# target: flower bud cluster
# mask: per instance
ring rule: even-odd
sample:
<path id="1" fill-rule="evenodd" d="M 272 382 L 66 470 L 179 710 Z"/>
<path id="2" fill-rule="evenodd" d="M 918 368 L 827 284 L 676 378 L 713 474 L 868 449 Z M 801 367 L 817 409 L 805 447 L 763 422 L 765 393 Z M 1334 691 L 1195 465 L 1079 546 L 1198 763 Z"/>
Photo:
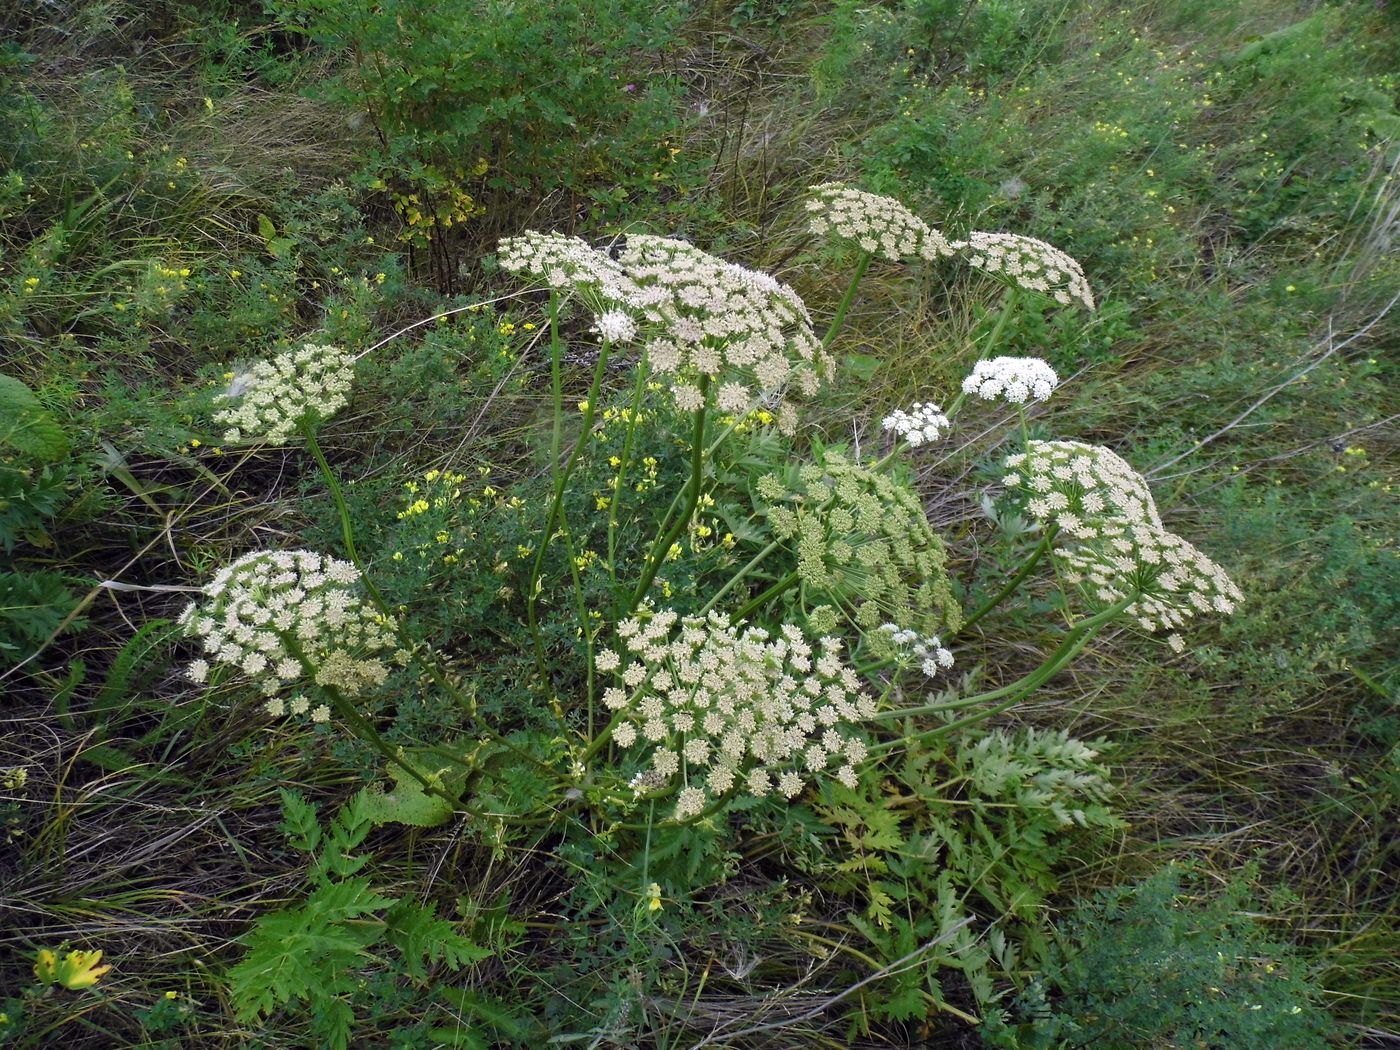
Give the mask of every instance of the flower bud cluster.
<path id="1" fill-rule="evenodd" d="M 1040 240 L 1011 233 L 972 232 L 966 241 L 954 242 L 950 247 L 962 255 L 972 266 L 1002 278 L 1014 285 L 1050 297 L 1063 306 L 1075 302 L 1090 310 L 1095 308 L 1093 296 L 1079 263 L 1064 252 Z"/>
<path id="2" fill-rule="evenodd" d="M 1058 385 L 1058 377 L 1053 368 L 1043 359 L 1002 356 L 978 362 L 962 384 L 962 392 L 988 400 L 1001 398 L 1012 404 L 1021 404 L 1030 399 L 1038 401 L 1047 400 Z"/>
<path id="3" fill-rule="evenodd" d="M 866 252 L 879 255 L 893 262 L 911 258 L 935 259 L 952 254 L 953 249 L 945 238 L 895 199 L 866 192 L 842 183 L 829 183 L 811 187 L 814 196 L 806 202 L 810 231 L 820 235 L 828 234 L 853 243 Z"/>
<path id="4" fill-rule="evenodd" d="M 1005 464 L 1010 472 L 1002 478 L 1003 485 L 1026 494 L 1026 511 L 1037 520 L 1053 523 L 1062 531 L 1075 539 L 1088 540 L 1102 536 L 1106 523 L 1162 525 L 1148 482 L 1129 464 L 1110 449 L 1074 441 L 1029 441 L 1028 451 L 1007 457 Z"/>
<path id="5" fill-rule="evenodd" d="M 623 748 L 649 749 L 649 765 L 636 783 L 652 791 L 679 783 L 674 818 L 681 821 L 696 816 L 712 801 L 737 790 L 759 798 L 774 793 L 793 799 L 812 777 L 829 773 L 848 786 L 857 784 L 855 768 L 866 756 L 866 743 L 850 732 L 851 726 L 874 715 L 876 706 L 856 675 L 841 659 L 839 639 L 824 636 L 814 646 L 795 625 L 783 625 L 775 634 L 755 626 L 741 628 L 721 614 L 682 618 L 665 609 L 644 620 L 630 619 L 618 625 L 619 648 L 601 650 L 595 662 L 599 671 L 614 674 L 620 683 L 604 690 L 603 703 L 622 717 L 615 721 L 611 740 Z"/>
<path id="6" fill-rule="evenodd" d="M 928 637 L 945 626 L 956 629 L 961 615 L 950 589 L 945 546 L 929 524 L 919 497 L 906 485 L 828 450 L 820 463 L 806 465 L 784 476 L 766 475 L 756 485 L 760 513 L 765 514 L 776 538 L 795 548 L 798 574 L 815 602 L 828 601 L 836 608 L 854 609 L 854 623 L 867 634 L 887 620 Z"/>
<path id="7" fill-rule="evenodd" d="M 881 421 L 883 429 L 897 433 L 912 447 L 937 441 L 950 426 L 949 420 L 940 407 L 932 402 L 916 402 L 907 411 L 895 409 Z"/>
<path id="8" fill-rule="evenodd" d="M 954 664 L 953 656 L 936 635 L 925 637 L 915 631 L 900 627 L 892 622 L 880 625 L 880 630 L 901 660 L 912 659 L 918 663 L 925 676 L 932 678 L 937 676 L 941 671 L 950 669 Z"/>
<path id="9" fill-rule="evenodd" d="M 392 631 L 379 615 L 362 601 L 355 588 L 360 573 L 351 563 L 309 551 L 250 552 L 220 571 L 203 589 L 204 603 L 191 603 L 177 620 L 188 636 L 201 640 L 206 657 L 193 661 L 186 674 L 198 684 L 208 680 L 211 662 L 229 667 L 256 685 L 269 698 L 265 706 L 272 715 L 310 713 L 314 721 L 325 721 L 330 709 L 299 693 L 288 699 L 281 694 L 303 687 L 333 687 L 348 696 L 357 695 L 385 682 L 389 669 L 378 656 L 395 645 Z"/>
<path id="10" fill-rule="evenodd" d="M 268 360 L 261 360 L 234 376 L 228 387 L 218 398 L 233 403 L 214 412 L 214 421 L 228 427 L 222 440 L 232 443 L 248 438 L 260 438 L 276 442 L 285 441 L 300 425 L 325 420 L 347 404 L 353 377 L 353 361 L 345 352 L 334 346 L 308 343 L 298 350 L 288 350 Z"/>
<path id="11" fill-rule="evenodd" d="M 642 313 L 658 332 L 646 347 L 650 366 L 658 375 L 670 377 L 670 391 L 677 408 L 690 412 L 706 402 L 701 380 L 715 385 L 712 395 L 720 411 L 741 416 L 762 399 L 775 403 L 778 428 L 785 433 L 795 433 L 798 414 L 785 395 L 792 389 L 809 398 L 834 377 L 835 363 L 814 335 L 808 310 L 796 292 L 767 274 L 721 260 L 685 242 L 656 236 L 630 235 L 619 254 L 619 261 L 647 299 Z"/>

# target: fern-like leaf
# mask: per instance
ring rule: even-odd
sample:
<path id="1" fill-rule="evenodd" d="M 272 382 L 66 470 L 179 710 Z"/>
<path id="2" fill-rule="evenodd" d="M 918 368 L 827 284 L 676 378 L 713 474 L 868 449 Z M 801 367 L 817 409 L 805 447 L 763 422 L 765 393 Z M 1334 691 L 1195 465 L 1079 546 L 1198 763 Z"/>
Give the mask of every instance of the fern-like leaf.
<path id="1" fill-rule="evenodd" d="M 283 813 L 283 821 L 280 827 L 293 848 L 306 852 L 314 852 L 320 843 L 322 834 L 316 805 L 307 801 L 301 793 L 290 789 L 279 789 Z"/>
<path id="2" fill-rule="evenodd" d="M 427 966 L 441 961 L 454 970 L 483 960 L 492 954 L 491 950 L 458 933 L 451 922 L 438 918 L 432 905 L 421 905 L 405 900 L 396 903 L 386 915 L 385 939 L 399 950 L 409 975 L 421 979 L 426 977 Z"/>

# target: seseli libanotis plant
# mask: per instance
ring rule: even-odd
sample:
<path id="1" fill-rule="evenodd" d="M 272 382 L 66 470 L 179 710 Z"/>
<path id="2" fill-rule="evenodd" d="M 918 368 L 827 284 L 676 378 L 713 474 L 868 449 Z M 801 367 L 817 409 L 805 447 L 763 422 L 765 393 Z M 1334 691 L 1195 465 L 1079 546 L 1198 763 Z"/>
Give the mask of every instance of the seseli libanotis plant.
<path id="1" fill-rule="evenodd" d="M 530 232 L 500 242 L 500 267 L 539 294 L 547 324 L 549 417 L 546 480 L 521 482 L 521 505 L 537 508 L 532 543 L 521 547 L 523 587 L 504 590 L 499 616 L 519 624 L 537 675 L 520 700 L 554 722 L 554 752 L 523 749 L 507 725 L 486 725 L 462 696 L 463 723 L 431 746 L 466 737 L 518 752 L 546 784 L 532 813 L 496 816 L 548 823 L 583 809 L 619 830 L 721 817 L 728 805 L 770 804 L 833 783 L 853 788 L 912 737 L 942 736 L 1005 711 L 1057 674 L 1110 623 L 1175 633 L 1197 614 L 1229 614 L 1243 597 L 1220 566 L 1165 528 L 1145 480 L 1115 451 L 1074 441 L 1030 441 L 1025 414 L 1051 400 L 1061 380 L 1045 360 L 1000 354 L 1006 319 L 1020 306 L 1095 308 L 1079 264 L 1048 244 L 1016 234 L 975 232 L 951 241 L 896 201 L 839 184 L 825 184 L 805 204 L 810 230 L 857 252 L 854 274 L 822 335 L 798 293 L 769 275 L 718 258 L 682 240 L 639 233 L 602 249 L 560 233 Z M 215 418 L 243 441 L 304 440 L 338 506 L 343 552 L 253 551 L 222 571 L 180 621 L 205 647 L 190 677 L 248 682 L 268 713 L 339 723 L 463 812 L 472 812 L 470 777 L 461 793 L 425 778 L 385 743 L 364 699 L 388 687 L 459 691 L 440 654 L 416 639 L 393 597 L 381 593 L 356 546 L 354 521 L 315 434 L 350 397 L 351 356 L 311 343 L 257 366 L 225 393 Z M 1006 285 L 999 318 L 948 409 L 925 399 L 882 417 L 893 448 L 877 460 L 822 442 L 801 410 L 837 379 L 832 350 L 865 273 L 874 265 L 968 266 Z M 967 397 L 1011 405 L 1021 426 L 1000 487 L 1040 536 L 1028 558 L 965 611 L 956 599 L 948 551 L 913 484 L 909 456 L 946 440 Z M 948 683 L 973 628 L 1021 590 L 1048 556 L 1082 610 L 1031 672 L 979 693 Z M 595 499 L 582 499 L 583 479 L 604 479 Z M 398 668 L 416 667 L 414 682 L 393 685 Z M 578 359 L 589 361 L 586 386 L 573 380 Z M 670 465 L 668 488 L 655 483 L 662 458 Z"/>

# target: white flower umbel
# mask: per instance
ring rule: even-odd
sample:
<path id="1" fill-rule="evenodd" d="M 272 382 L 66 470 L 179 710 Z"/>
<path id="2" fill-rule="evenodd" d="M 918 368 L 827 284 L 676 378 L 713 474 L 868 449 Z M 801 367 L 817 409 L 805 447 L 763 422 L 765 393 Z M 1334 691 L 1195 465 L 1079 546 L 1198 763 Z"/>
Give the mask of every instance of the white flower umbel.
<path id="1" fill-rule="evenodd" d="M 951 247 L 973 266 L 1021 288 L 1046 296 L 1063 305 L 1078 303 L 1091 311 L 1095 308 L 1093 296 L 1079 263 L 1067 254 L 1041 240 L 1010 233 L 973 232 L 966 241 L 953 242 Z"/>
<path id="2" fill-rule="evenodd" d="M 625 312 L 615 309 L 606 311 L 596 317 L 593 329 L 601 338 L 610 343 L 618 344 L 630 342 L 637 334 L 637 323 Z"/>
<path id="3" fill-rule="evenodd" d="M 912 405 L 908 411 L 894 410 L 881 421 L 883 429 L 893 431 L 903 438 L 912 447 L 937 441 L 950 425 L 948 418 L 937 404 L 930 402 L 919 402 Z"/>
<path id="4" fill-rule="evenodd" d="M 1094 601 L 1107 605 L 1123 600 L 1131 590 L 1142 593 L 1125 611 L 1147 631 L 1177 630 L 1198 613 L 1232 614 L 1245 596 L 1219 565 L 1181 537 L 1155 524 L 1108 525 L 1099 539 L 1056 552 L 1067 568 L 1066 579 L 1081 585 Z M 1174 633 L 1167 638 L 1173 649 L 1181 652 L 1185 643 Z"/>
<path id="5" fill-rule="evenodd" d="M 574 291 L 584 296 L 585 300 L 598 306 L 610 304 L 637 306 L 637 290 L 618 263 L 604 252 L 595 249 L 581 239 L 554 233 L 527 231 L 519 236 L 504 238 L 498 245 L 498 259 L 502 268 L 513 273 L 537 278 L 539 282 L 557 291 Z"/>
<path id="6" fill-rule="evenodd" d="M 736 789 L 758 797 L 776 792 L 792 799 L 815 776 L 827 774 L 852 787 L 856 784 L 855 768 L 866 756 L 866 746 L 849 728 L 875 714 L 875 703 L 840 656 L 840 641 L 827 636 L 812 645 L 796 626 L 783 625 L 776 635 L 758 627 L 737 627 L 720 614 L 682 619 L 667 609 L 645 620 L 629 619 L 618 625 L 619 651 L 604 650 L 595 664 L 601 669 L 621 667 L 618 682 L 603 693 L 605 706 L 624 715 L 614 726 L 612 740 L 621 747 L 648 750 L 650 759 L 641 781 L 652 791 L 671 784 L 680 787 L 674 818 L 684 821 Z"/>
<path id="7" fill-rule="evenodd" d="M 233 403 L 215 412 L 213 420 L 228 427 L 223 437 L 224 442 L 236 442 L 248 437 L 283 442 L 303 423 L 324 421 L 347 404 L 353 377 L 353 360 L 336 346 L 307 343 L 297 350 L 287 350 L 268 360 L 261 360 L 235 375 L 219 399 Z"/>
<path id="8" fill-rule="evenodd" d="M 769 275 L 721 260 L 685 242 L 651 235 L 629 235 L 617 258 L 643 299 L 642 315 L 656 333 L 647 346 L 647 358 L 656 374 L 669 382 L 676 405 L 685 411 L 700 406 L 702 378 L 711 381 L 727 412 L 765 400 L 765 406 L 776 408 L 779 429 L 788 434 L 796 430 L 797 413 L 787 397 L 794 393 L 809 398 L 834 377 L 835 363 L 812 331 L 810 314 L 798 294 Z"/>
<path id="9" fill-rule="evenodd" d="M 891 623 L 881 624 L 880 629 L 901 660 L 917 663 L 925 676 L 932 678 L 954 666 L 954 659 L 951 651 L 946 648 L 938 636 L 922 636 L 917 632 Z"/>
<path id="10" fill-rule="evenodd" d="M 1048 399 L 1058 385 L 1058 376 L 1048 363 L 1039 358 L 998 357 L 978 362 L 962 384 L 962 392 L 988 400 L 1001 398 L 1012 404 L 1021 404 L 1029 400 L 1043 401 Z"/>
<path id="11" fill-rule="evenodd" d="M 1008 471 L 1001 483 L 1023 495 L 1023 506 L 1029 515 L 1039 521 L 1056 525 L 1065 533 L 1077 539 L 1093 539 L 1103 535 L 1105 526 L 1146 524 L 1161 527 L 1161 520 L 1148 484 L 1132 466 L 1110 449 L 1080 442 L 1062 441 L 1030 441 L 1026 452 L 1009 456 L 1005 462 Z"/>
<path id="12" fill-rule="evenodd" d="M 1022 495 L 1024 509 L 1032 518 L 1058 527 L 1060 534 L 1053 552 L 1066 568 L 1065 579 L 1080 584 L 1094 602 L 1105 605 L 1116 603 L 1135 590 L 1141 594 L 1125 611 L 1148 631 L 1179 628 L 1194 614 L 1208 612 L 1230 614 L 1244 596 L 1221 567 L 1184 539 L 1165 529 L 1146 480 L 1127 462 L 1107 448 L 1071 441 L 1031 441 L 1026 452 L 1008 456 L 1003 484 Z M 1175 633 L 1168 640 L 1178 652 L 1184 644 Z"/>
<path id="13" fill-rule="evenodd" d="M 316 686 L 333 687 L 351 697 L 383 683 L 389 670 L 379 656 L 394 645 L 393 633 L 377 613 L 363 602 L 356 590 L 359 573 L 351 563 L 305 550 L 248 553 L 221 571 L 202 589 L 206 601 L 189 605 L 177 620 L 188 636 L 201 640 L 206 658 L 193 661 L 187 672 L 192 681 L 205 682 L 212 664 L 225 665 L 245 677 L 269 697 L 266 707 L 271 714 L 306 711 L 312 705 L 299 695 L 288 702 L 283 694 Z M 313 720 L 325 720 L 329 712 L 323 704 L 311 709 Z"/>
<path id="14" fill-rule="evenodd" d="M 945 238 L 895 199 L 866 192 L 842 183 L 829 183 L 811 187 L 813 195 L 805 204 L 809 215 L 809 229 L 815 234 L 832 236 L 852 243 L 862 250 L 895 262 L 912 258 L 932 260 L 952 253 L 952 247 Z"/>

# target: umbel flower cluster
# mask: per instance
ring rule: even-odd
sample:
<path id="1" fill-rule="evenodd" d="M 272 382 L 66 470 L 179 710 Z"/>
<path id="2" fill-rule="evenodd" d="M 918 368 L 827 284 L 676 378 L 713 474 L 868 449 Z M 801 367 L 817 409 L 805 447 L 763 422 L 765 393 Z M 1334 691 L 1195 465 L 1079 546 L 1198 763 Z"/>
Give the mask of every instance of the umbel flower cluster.
<path id="1" fill-rule="evenodd" d="M 1001 356 L 977 362 L 972 371 L 963 381 L 962 388 L 964 393 L 977 396 L 985 400 L 1003 399 L 1012 404 L 1022 404 L 1028 400 L 1045 401 L 1051 396 L 1059 381 L 1054 369 L 1043 359 Z"/>
<path id="2" fill-rule="evenodd" d="M 1009 457 L 1003 484 L 1024 494 L 1027 514 L 1057 528 L 1062 539 L 1055 552 L 1067 569 L 1066 578 L 1082 586 L 1097 601 L 1109 605 L 1127 598 L 1131 591 L 1140 594 L 1125 610 L 1146 630 L 1177 629 L 1198 612 L 1231 613 L 1244 596 L 1221 567 L 1188 542 L 1164 528 L 1146 480 L 1124 460 L 1107 448 L 1070 441 L 1031 441 L 1026 452 Z M 1173 633 L 1167 640 L 1179 652 L 1184 643 Z"/>
<path id="3" fill-rule="evenodd" d="M 1019 287 L 1051 298 L 1061 305 L 1079 304 L 1090 310 L 1095 308 L 1094 300 L 1088 283 L 1078 262 L 1064 252 L 1040 240 L 1012 233 L 972 232 L 966 241 L 953 242 L 952 248 L 973 266 Z"/>
<path id="4" fill-rule="evenodd" d="M 247 438 L 261 438 L 276 442 L 285 441 L 300 425 L 325 420 L 347 404 L 353 377 L 353 359 L 336 346 L 307 343 L 297 350 L 288 350 L 268 360 L 261 360 L 233 376 L 228 387 L 219 397 L 232 404 L 215 412 L 213 420 L 228 427 L 222 439 L 231 443 Z"/>
<path id="5" fill-rule="evenodd" d="M 894 432 L 901 437 L 912 447 L 937 441 L 950 425 L 948 418 L 937 404 L 930 402 L 915 402 L 908 411 L 896 409 L 882 420 L 882 429 Z"/>
<path id="6" fill-rule="evenodd" d="M 395 646 L 391 629 L 357 594 L 358 570 L 350 563 L 309 551 L 251 552 L 225 567 L 202 589 L 206 601 L 188 605 L 177 621 L 188 636 L 201 640 L 206 657 L 195 660 L 186 671 L 193 682 L 206 682 L 213 663 L 225 665 L 250 680 L 269 698 L 265 706 L 271 715 L 310 713 L 313 720 L 324 721 L 329 715 L 328 705 L 313 702 L 296 690 L 309 685 L 334 688 L 351 697 L 383 683 L 389 670 L 379 655 Z"/>
<path id="7" fill-rule="evenodd" d="M 810 231 L 820 235 L 831 235 L 854 244 L 864 251 L 881 256 L 893 262 L 914 258 L 930 260 L 952 254 L 952 247 L 944 237 L 894 199 L 869 193 L 841 183 L 829 183 L 810 187 L 814 195 L 806 202 Z"/>
<path id="8" fill-rule="evenodd" d="M 1108 448 L 1069 440 L 1029 441 L 1026 451 L 1006 458 L 1008 472 L 1001 481 L 1006 487 L 1025 492 L 1027 513 L 1039 521 L 1051 523 L 1073 538 L 1087 540 L 1100 537 L 1109 525 L 1163 524 L 1146 480 L 1127 462 Z"/>
<path id="9" fill-rule="evenodd" d="M 717 258 L 683 241 L 648 235 L 632 235 L 617 247 L 615 258 L 573 238 L 531 232 L 502 242 L 499 255 L 505 268 L 534 276 L 558 291 L 576 290 L 602 311 L 595 327 L 610 338 L 634 336 L 624 316 L 638 320 L 651 370 L 667 384 L 677 409 L 691 412 L 712 401 L 725 413 L 744 414 L 765 400 L 775 409 L 779 430 L 794 433 L 798 414 L 786 397 L 793 392 L 808 398 L 835 375 L 834 361 L 814 334 L 806 306 L 794 291 L 768 275 Z"/>
<path id="10" fill-rule="evenodd" d="M 630 236 L 619 257 L 633 279 L 657 301 L 645 314 L 660 332 L 646 346 L 652 371 L 671 378 L 671 393 L 677 407 L 686 412 L 705 403 L 700 386 L 717 383 L 716 404 L 725 413 L 741 414 L 754 407 L 762 395 L 776 401 L 778 428 L 786 434 L 796 430 L 796 411 L 784 395 L 790 387 L 809 398 L 834 377 L 834 361 L 814 335 L 806 306 L 794 291 L 768 275 L 717 258 L 685 242 L 656 236 Z"/>
<path id="11" fill-rule="evenodd" d="M 597 250 L 581 239 L 551 232 L 528 231 L 520 235 L 502 239 L 498 246 L 498 260 L 502 268 L 512 273 L 529 275 L 556 291 L 571 291 L 580 294 L 591 305 L 600 310 L 606 310 L 609 304 L 639 307 L 638 290 L 615 260 L 605 253 Z"/>
<path id="12" fill-rule="evenodd" d="M 1097 542 L 1084 542 L 1057 552 L 1067 569 L 1066 579 L 1082 585 L 1098 601 L 1107 604 L 1124 600 L 1130 590 L 1141 593 L 1124 611 L 1148 631 L 1175 630 L 1199 613 L 1232 614 L 1244 595 L 1219 565 L 1183 538 L 1162 527 L 1149 524 L 1105 528 L 1108 537 Z M 1185 642 L 1173 632 L 1167 639 L 1174 651 L 1183 651 Z"/>
<path id="13" fill-rule="evenodd" d="M 926 677 L 936 677 L 940 671 L 949 669 L 955 664 L 952 652 L 945 647 L 938 635 L 923 637 L 915 631 L 901 628 L 895 623 L 881 624 L 880 631 L 888 637 L 890 644 L 897 648 L 901 659 L 911 659 L 917 663 Z"/>
<path id="14" fill-rule="evenodd" d="M 850 611 L 855 624 L 870 635 L 873 645 L 882 637 L 875 630 L 886 620 L 929 637 L 945 626 L 955 630 L 962 617 L 948 582 L 945 546 L 929 524 L 919 497 L 906 485 L 829 449 L 819 463 L 805 465 L 786 477 L 772 474 L 760 478 L 756 486 L 760 512 L 765 513 L 775 537 L 795 547 L 797 574 L 813 598 Z"/>
<path id="15" fill-rule="evenodd" d="M 856 783 L 855 766 L 866 758 L 866 744 L 849 729 L 875 713 L 875 703 L 840 656 L 841 641 L 824 636 L 814 646 L 796 626 L 783 625 L 775 635 L 755 625 L 741 628 L 719 613 L 680 619 L 674 611 L 663 609 L 644 621 L 629 618 L 618 625 L 619 650 L 601 650 L 595 666 L 622 683 L 604 690 L 603 703 L 618 714 L 611 740 L 623 748 L 651 749 L 648 766 L 634 783 L 640 791 L 654 792 L 679 783 L 674 817 L 681 821 L 701 813 L 709 803 L 736 790 L 760 797 L 775 793 L 793 799 L 812 777 L 829 773 L 852 788 Z"/>

